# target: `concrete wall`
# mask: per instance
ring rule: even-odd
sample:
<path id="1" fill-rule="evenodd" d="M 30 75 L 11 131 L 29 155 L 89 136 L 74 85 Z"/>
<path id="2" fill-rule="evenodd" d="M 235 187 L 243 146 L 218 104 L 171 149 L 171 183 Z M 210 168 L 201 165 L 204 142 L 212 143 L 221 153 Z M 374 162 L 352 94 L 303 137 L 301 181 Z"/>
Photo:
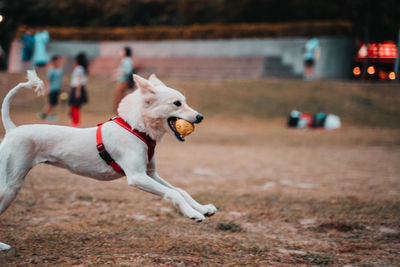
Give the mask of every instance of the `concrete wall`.
<path id="1" fill-rule="evenodd" d="M 90 59 L 95 58 L 99 56 L 99 42 L 87 42 L 65 41 L 51 41 L 48 46 L 48 50 L 49 58 L 56 54 L 67 56 L 68 60 L 66 68 L 68 70 L 72 70 L 73 61 L 74 57 L 80 52 L 85 52 Z M 18 72 L 22 71 L 21 57 L 21 53 L 22 45 L 18 41 L 14 41 L 11 45 L 9 60 L 9 66 L 8 68 L 9 72 Z"/>
<path id="2" fill-rule="evenodd" d="M 318 77 L 336 79 L 345 79 L 351 77 L 351 71 L 352 67 L 353 57 L 354 41 L 348 39 L 324 38 L 320 40 L 321 48 L 321 55 L 319 61 L 317 62 L 316 75 Z"/>
<path id="3" fill-rule="evenodd" d="M 279 38 L 275 39 L 251 39 L 229 40 L 193 40 L 171 41 L 145 41 L 113 42 L 89 42 L 55 41 L 51 42 L 49 46 L 49 54 L 63 54 L 72 57 L 81 51 L 86 52 L 91 59 L 95 59 L 95 63 L 101 66 L 101 59 L 105 59 L 110 60 L 119 58 L 122 47 L 129 46 L 133 48 L 135 58 L 145 58 L 146 64 L 157 64 L 162 59 L 169 60 L 173 59 L 174 64 L 178 63 L 180 58 L 187 60 L 193 57 L 193 64 L 196 64 L 196 59 L 203 58 L 215 59 L 220 58 L 229 58 L 231 62 L 241 62 L 250 58 L 267 59 L 271 57 L 278 59 L 285 70 L 290 70 L 293 76 L 301 76 L 303 72 L 303 59 L 302 52 L 306 39 L 304 38 Z M 341 38 L 320 38 L 321 52 L 321 56 L 316 65 L 316 76 L 322 78 L 328 78 L 341 79 L 350 77 L 352 45 L 352 40 Z M 12 52 L 14 53 L 10 58 L 10 71 L 19 71 L 17 60 L 21 57 L 15 55 L 20 49 L 18 43 L 14 42 Z M 265 71 L 259 71 L 260 66 L 253 65 L 257 72 L 256 76 L 261 77 Z M 112 70 L 102 68 L 102 72 L 112 72 Z M 151 58 L 158 59 L 153 63 L 151 62 Z M 157 71 L 157 66 L 150 66 Z M 175 72 L 175 75 L 179 76 L 179 72 Z M 196 77 L 196 72 L 192 74 Z M 95 67 L 96 70 L 101 68 Z"/>

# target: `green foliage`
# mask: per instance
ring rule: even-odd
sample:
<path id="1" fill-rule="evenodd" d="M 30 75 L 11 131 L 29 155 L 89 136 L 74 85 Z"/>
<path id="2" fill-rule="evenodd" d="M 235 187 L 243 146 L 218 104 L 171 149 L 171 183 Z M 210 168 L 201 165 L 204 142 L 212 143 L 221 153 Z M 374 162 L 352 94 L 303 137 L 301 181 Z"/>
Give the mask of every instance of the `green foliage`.
<path id="1" fill-rule="evenodd" d="M 52 40 L 87 40 L 92 41 L 96 40 L 100 41 L 107 40 L 171 40 L 194 39 L 222 39 L 245 38 L 287 37 L 288 36 L 310 35 L 317 36 L 321 35 L 340 36 L 349 36 L 352 31 L 352 27 L 350 23 L 346 21 L 316 21 L 309 22 L 258 24 L 206 24 L 202 25 L 198 24 L 186 26 L 155 26 L 113 27 L 46 27 L 50 34 Z M 19 39 L 26 30 L 26 26 L 21 26 L 17 31 L 16 38 Z"/>
<path id="2" fill-rule="evenodd" d="M 113 27 L 165 25 L 176 26 L 199 24 L 261 23 L 324 20 L 349 20 L 354 26 L 353 36 L 363 40 L 396 40 L 399 23 L 400 5 L 399 0 L 384 0 L 380 1 L 364 0 L 342 0 L 326 1 L 304 0 L 288 0 L 284 2 L 275 0 L 242 0 L 238 1 L 220 0 L 115 0 L 22 0 L 0 0 L 0 12 L 5 14 L 5 21 L 0 24 L 0 43 L 4 46 L 10 41 L 19 25 L 39 26 L 98 27 Z M 305 35 L 301 31 L 299 35 Z"/>
<path id="3" fill-rule="evenodd" d="M 379 38 L 385 36 L 392 39 L 396 35 L 398 24 L 397 16 L 400 12 L 400 5 L 397 0 L 367 1 L 356 0 L 338 1 L 288 0 L 284 3 L 274 0 L 244 0 L 238 1 L 218 0 L 132 0 L 60 0 L 56 1 L 48 0 L 1 0 L 0 9 L 7 15 L 9 23 L 32 25 L 67 26 L 103 26 L 168 25 L 176 26 L 181 25 L 220 23 L 258 23 L 315 20 L 335 20 L 342 19 L 352 21 L 360 31 L 356 35 L 363 36 L 362 29 L 369 25 L 372 38 Z"/>

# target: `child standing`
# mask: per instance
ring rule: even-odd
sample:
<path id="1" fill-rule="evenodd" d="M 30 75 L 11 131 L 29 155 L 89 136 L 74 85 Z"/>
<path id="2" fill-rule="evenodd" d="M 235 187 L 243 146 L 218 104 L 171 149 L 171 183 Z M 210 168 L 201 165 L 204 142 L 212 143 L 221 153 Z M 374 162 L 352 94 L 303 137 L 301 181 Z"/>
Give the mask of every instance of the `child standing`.
<path id="1" fill-rule="evenodd" d="M 70 114 L 72 119 L 71 126 L 76 127 L 80 127 L 80 106 L 88 102 L 88 98 L 86 89 L 88 69 L 88 61 L 86 55 L 83 53 L 79 53 L 75 59 L 75 63 L 71 79 L 71 89 L 69 95 L 69 104 L 71 108 Z"/>
<path id="2" fill-rule="evenodd" d="M 45 119 L 49 121 L 56 121 L 57 117 L 54 113 L 54 107 L 57 105 L 59 96 L 61 89 L 62 84 L 63 74 L 62 66 L 64 61 L 60 56 L 54 55 L 51 59 L 50 63 L 50 67 L 46 75 L 46 86 L 48 97 L 48 104 L 44 107 L 42 112 L 39 114 L 40 118 Z"/>
<path id="3" fill-rule="evenodd" d="M 133 89 L 134 84 L 133 83 L 133 66 L 134 68 L 132 57 L 132 51 L 130 47 L 124 47 L 123 51 L 121 51 L 122 59 L 119 66 L 118 73 L 118 84 L 115 90 L 113 109 L 114 113 L 117 114 L 117 110 L 120 102 L 126 95 L 128 89 Z"/>

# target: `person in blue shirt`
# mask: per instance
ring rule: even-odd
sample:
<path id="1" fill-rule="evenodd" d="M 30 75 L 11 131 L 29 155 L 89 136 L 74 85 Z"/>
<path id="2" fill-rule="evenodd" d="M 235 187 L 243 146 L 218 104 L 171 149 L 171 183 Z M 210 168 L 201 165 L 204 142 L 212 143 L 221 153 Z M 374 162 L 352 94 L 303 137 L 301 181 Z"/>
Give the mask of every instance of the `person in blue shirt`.
<path id="1" fill-rule="evenodd" d="M 133 77 L 134 66 L 132 58 L 132 49 L 129 47 L 124 47 L 121 53 L 122 58 L 117 73 L 118 77 L 117 78 L 118 84 L 115 90 L 113 108 L 114 114 L 118 114 L 117 110 L 120 102 L 126 95 L 129 89 L 133 89 L 134 86 Z"/>
<path id="2" fill-rule="evenodd" d="M 55 54 L 51 59 L 50 63 L 50 67 L 47 72 L 46 77 L 46 92 L 48 95 L 48 102 L 39 115 L 40 118 L 45 119 L 49 121 L 57 121 L 57 116 L 55 115 L 54 108 L 58 103 L 59 95 L 61 91 L 63 76 L 63 71 L 62 67 L 64 63 L 65 59 Z"/>
<path id="3" fill-rule="evenodd" d="M 320 53 L 319 42 L 318 38 L 314 37 L 315 38 L 309 38 L 306 43 L 304 47 L 304 55 L 303 53 L 304 59 L 304 66 L 305 64 L 304 73 L 304 79 L 308 81 L 310 81 L 314 79 L 314 69 L 316 60 L 318 60 Z"/>
<path id="4" fill-rule="evenodd" d="M 35 33 L 34 38 L 34 44 L 33 63 L 34 63 L 36 67 L 41 68 L 45 66 L 48 62 L 47 45 L 49 41 L 50 37 L 48 32 L 44 29 L 40 29 Z"/>
<path id="5" fill-rule="evenodd" d="M 30 68 L 30 65 L 32 58 L 34 47 L 34 36 L 31 28 L 27 28 L 24 34 L 21 38 L 20 42 L 21 42 L 23 46 L 22 49 L 22 63 L 24 70 Z"/>

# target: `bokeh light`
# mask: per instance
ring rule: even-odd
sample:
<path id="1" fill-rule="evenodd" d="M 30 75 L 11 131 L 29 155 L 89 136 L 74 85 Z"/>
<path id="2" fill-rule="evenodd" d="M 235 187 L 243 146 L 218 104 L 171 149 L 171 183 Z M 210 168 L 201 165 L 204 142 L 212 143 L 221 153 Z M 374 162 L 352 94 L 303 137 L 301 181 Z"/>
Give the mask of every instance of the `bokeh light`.
<path id="1" fill-rule="evenodd" d="M 375 67 L 373 66 L 369 66 L 367 70 L 367 73 L 371 75 L 375 74 Z"/>
<path id="2" fill-rule="evenodd" d="M 361 73 L 361 69 L 359 67 L 355 67 L 353 70 L 353 74 L 356 76 L 360 75 Z"/>

